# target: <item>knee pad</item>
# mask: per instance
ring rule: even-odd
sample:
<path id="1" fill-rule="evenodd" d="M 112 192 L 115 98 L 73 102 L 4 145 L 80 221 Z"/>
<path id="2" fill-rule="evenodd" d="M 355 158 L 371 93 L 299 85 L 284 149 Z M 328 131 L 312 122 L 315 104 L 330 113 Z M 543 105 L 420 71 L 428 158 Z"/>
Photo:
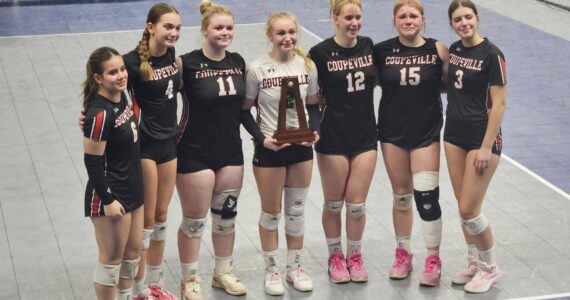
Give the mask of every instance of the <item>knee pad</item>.
<path id="1" fill-rule="evenodd" d="M 332 214 L 337 214 L 341 212 L 343 207 L 344 201 L 345 200 L 325 200 L 323 206 L 323 210 L 325 210 Z"/>
<path id="2" fill-rule="evenodd" d="M 275 215 L 267 213 L 262 211 L 260 216 L 259 223 L 261 227 L 269 231 L 274 231 L 278 229 L 279 222 L 280 220 L 281 214 L 279 213 Z"/>
<path id="3" fill-rule="evenodd" d="M 462 224 L 466 229 L 466 230 L 470 235 L 475 236 L 480 234 L 488 227 L 489 223 L 487 219 L 483 213 L 482 212 L 479 216 L 468 220 L 462 219 Z"/>
<path id="4" fill-rule="evenodd" d="M 241 189 L 235 189 L 233 190 L 226 190 L 221 192 L 217 192 L 213 194 L 211 206 L 211 210 L 212 214 L 217 214 L 223 219 L 227 219 L 234 218 L 237 214 L 237 202 Z"/>
<path id="5" fill-rule="evenodd" d="M 284 203 L 285 225 L 285 229 L 286 235 L 296 237 L 304 235 L 305 220 L 304 216 L 304 212 L 305 204 L 308 193 L 308 188 L 287 188 L 287 186 L 284 190 Z"/>
<path id="6" fill-rule="evenodd" d="M 158 241 L 163 241 L 165 240 L 167 231 L 166 232 L 167 227 L 167 223 L 155 223 L 153 227 L 152 233 L 150 237 L 151 240 Z"/>
<path id="7" fill-rule="evenodd" d="M 212 221 L 212 232 L 218 234 L 222 235 L 226 235 L 231 234 L 235 232 L 235 218 L 223 219 L 220 215 L 214 214 L 211 215 Z"/>
<path id="8" fill-rule="evenodd" d="M 180 230 L 187 236 L 193 238 L 197 238 L 201 237 L 204 231 L 205 224 L 206 218 L 196 219 L 188 217 L 183 217 L 180 227 Z"/>
<path id="9" fill-rule="evenodd" d="M 396 210 L 401 211 L 405 211 L 409 210 L 412 206 L 412 200 L 413 196 L 412 194 L 398 195 L 394 194 L 393 197 L 393 206 Z"/>
<path id="10" fill-rule="evenodd" d="M 143 229 L 143 235 L 142 246 L 142 250 L 147 250 L 149 247 L 150 240 L 153 230 L 151 229 Z"/>
<path id="11" fill-rule="evenodd" d="M 140 257 L 135 258 L 137 259 L 131 260 L 123 260 L 121 264 L 120 271 L 120 278 L 128 279 L 129 280 L 134 279 L 137 273 L 140 262 Z"/>
<path id="12" fill-rule="evenodd" d="M 114 287 L 118 284 L 121 265 L 109 265 L 98 262 L 95 270 L 94 277 L 93 281 L 104 286 Z"/>
<path id="13" fill-rule="evenodd" d="M 212 219 L 212 232 L 223 235 L 235 232 L 235 218 L 237 214 L 237 202 L 241 189 L 236 189 L 232 190 L 227 190 L 219 192 L 215 192 L 213 195 L 211 207 Z"/>
<path id="14" fill-rule="evenodd" d="M 350 216 L 354 218 L 359 218 L 365 215 L 365 203 L 349 203 L 347 202 L 346 204 L 347 210 Z"/>
<path id="15" fill-rule="evenodd" d="M 413 175 L 414 193 L 414 197 L 417 209 L 421 219 L 425 221 L 433 221 L 441 218 L 441 208 L 439 204 L 439 189 L 438 185 L 439 179 L 439 172 L 434 172 L 422 171 L 414 174 Z"/>

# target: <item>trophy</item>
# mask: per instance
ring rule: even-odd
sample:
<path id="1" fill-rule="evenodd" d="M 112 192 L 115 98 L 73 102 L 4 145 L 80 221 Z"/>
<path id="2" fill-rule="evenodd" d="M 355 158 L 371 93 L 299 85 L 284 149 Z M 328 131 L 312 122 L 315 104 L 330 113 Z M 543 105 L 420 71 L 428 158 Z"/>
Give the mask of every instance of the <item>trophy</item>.
<path id="1" fill-rule="evenodd" d="M 289 143 L 311 142 L 315 140 L 315 138 L 312 130 L 308 127 L 302 100 L 300 96 L 298 77 L 285 77 L 282 79 L 281 90 L 281 95 L 279 105 L 278 120 L 277 129 L 272 137 L 277 140 L 278 145 Z M 297 113 L 299 128 L 287 128 L 286 125 L 287 108 L 295 108 Z"/>

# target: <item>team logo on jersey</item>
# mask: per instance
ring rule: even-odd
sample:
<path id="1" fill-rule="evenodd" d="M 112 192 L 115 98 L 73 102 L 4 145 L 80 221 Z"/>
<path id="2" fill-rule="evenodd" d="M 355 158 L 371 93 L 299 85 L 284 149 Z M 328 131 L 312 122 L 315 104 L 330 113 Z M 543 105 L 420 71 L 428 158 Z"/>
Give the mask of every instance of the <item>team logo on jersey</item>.
<path id="1" fill-rule="evenodd" d="M 398 48 L 393 48 L 393 53 L 399 53 L 400 49 Z"/>
<path id="2" fill-rule="evenodd" d="M 331 51 L 331 56 L 334 57 L 338 57 L 339 56 L 339 52 L 337 51 L 333 51 L 332 53 Z"/>
<path id="3" fill-rule="evenodd" d="M 267 70 L 268 73 L 275 72 L 275 71 L 274 67 L 271 67 L 268 69 Z"/>
<path id="4" fill-rule="evenodd" d="M 116 114 L 119 110 L 119 109 L 115 107 L 114 109 L 113 109 Z"/>
<path id="5" fill-rule="evenodd" d="M 461 50 L 460 46 L 459 48 L 458 46 L 456 49 L 457 52 L 460 52 Z"/>
<path id="6" fill-rule="evenodd" d="M 207 68 L 208 66 L 208 64 L 206 63 L 200 63 L 200 67 L 203 68 Z"/>

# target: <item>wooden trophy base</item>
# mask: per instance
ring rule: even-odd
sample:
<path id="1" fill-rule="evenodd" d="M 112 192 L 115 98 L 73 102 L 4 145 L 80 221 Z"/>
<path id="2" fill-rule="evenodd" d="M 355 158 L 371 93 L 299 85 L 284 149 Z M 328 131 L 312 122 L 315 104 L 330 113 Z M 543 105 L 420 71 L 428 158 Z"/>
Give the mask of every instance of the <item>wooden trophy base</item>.
<path id="1" fill-rule="evenodd" d="M 272 138 L 277 140 L 276 144 L 280 145 L 288 143 L 292 144 L 296 143 L 307 142 L 311 142 L 315 140 L 315 137 L 312 130 L 309 128 L 293 128 L 280 131 L 276 131 Z"/>

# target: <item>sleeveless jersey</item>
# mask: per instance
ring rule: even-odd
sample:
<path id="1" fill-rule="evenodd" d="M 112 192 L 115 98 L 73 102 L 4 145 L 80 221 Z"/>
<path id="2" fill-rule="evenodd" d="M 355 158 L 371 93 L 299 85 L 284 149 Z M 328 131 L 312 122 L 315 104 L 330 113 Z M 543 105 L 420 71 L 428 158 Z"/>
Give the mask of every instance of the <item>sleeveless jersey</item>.
<path id="1" fill-rule="evenodd" d="M 448 89 L 448 103 L 446 113 L 446 122 L 454 122 L 486 127 L 488 119 L 488 109 L 492 107 L 492 102 L 490 98 L 489 87 L 493 85 L 505 85 L 507 82 L 506 77 L 505 62 L 503 54 L 495 45 L 485 38 L 483 42 L 473 47 L 464 47 L 460 41 L 453 43 L 450 47 L 450 61 L 447 81 Z"/>
<path id="2" fill-rule="evenodd" d="M 321 122 L 320 139 L 317 143 L 315 148 L 317 152 L 328 154 L 352 154 L 376 147 L 377 140 L 376 127 L 376 122 L 374 114 L 373 93 L 377 79 L 377 74 L 373 62 L 373 44 L 371 38 L 358 36 L 356 46 L 352 48 L 344 48 L 339 45 L 331 38 L 325 40 L 316 45 L 309 51 L 309 55 L 316 65 L 318 71 L 321 93 L 326 99 L 326 105 Z"/>
<path id="3" fill-rule="evenodd" d="M 131 51 L 123 56 L 129 76 L 128 83 L 128 90 L 131 97 L 140 107 L 142 112 L 141 117 L 141 137 L 143 141 L 150 140 L 159 140 L 171 138 L 176 135 L 177 125 L 177 117 L 176 119 L 177 105 L 176 94 L 179 90 L 181 84 L 179 71 L 175 59 L 175 48 L 168 48 L 166 53 L 160 57 L 150 57 L 149 60 L 153 70 L 153 75 L 151 80 L 147 81 L 142 81 L 139 74 L 140 62 L 140 58 L 136 49 Z"/>
<path id="4" fill-rule="evenodd" d="M 263 134 L 267 137 L 272 137 L 277 127 L 279 107 L 279 102 L 281 95 L 281 81 L 285 77 L 297 76 L 299 83 L 300 95 L 302 100 L 305 101 L 306 97 L 316 95 L 318 91 L 317 71 L 313 65 L 310 69 L 306 67 L 304 59 L 297 55 L 290 61 L 286 63 L 281 63 L 273 60 L 268 54 L 252 62 L 247 73 L 246 82 L 246 99 L 257 99 L 258 117 L 258 123 Z M 286 126 L 298 128 L 299 124 L 295 106 L 287 108 L 286 122 Z M 304 110 L 307 118 L 306 110 Z"/>
<path id="5" fill-rule="evenodd" d="M 183 80 L 184 84 L 183 93 L 184 108 L 180 124 L 180 135 L 178 145 L 178 154 L 187 156 L 197 155 L 218 157 L 241 151 L 240 124 L 240 117 L 241 105 L 245 95 L 245 61 L 238 53 L 226 52 L 224 59 L 220 61 L 213 61 L 206 57 L 200 48 L 182 56 L 183 66 Z"/>
<path id="6" fill-rule="evenodd" d="M 425 38 L 425 43 L 421 46 L 412 48 L 401 44 L 398 37 L 396 37 L 374 45 L 374 60 L 379 72 L 379 81 L 382 91 L 382 95 L 379 108 L 378 119 L 378 134 L 381 142 L 388 142 L 407 149 L 413 149 L 427 146 L 436 140 L 440 133 L 443 122 L 440 85 L 442 80 L 442 61 L 438 54 L 435 39 Z"/>
<path id="7" fill-rule="evenodd" d="M 137 121 L 138 117 L 138 111 L 123 92 L 120 103 L 114 103 L 98 94 L 89 100 L 84 127 L 84 136 L 94 141 L 106 141 L 104 156 L 106 161 L 105 170 L 108 185 L 114 198 L 120 202 L 128 212 L 143 204 L 143 189 L 140 159 L 139 134 Z M 86 215 L 98 216 L 103 214 L 103 204 L 88 180 L 86 191 L 86 200 L 90 205 L 90 213 L 86 210 Z"/>

